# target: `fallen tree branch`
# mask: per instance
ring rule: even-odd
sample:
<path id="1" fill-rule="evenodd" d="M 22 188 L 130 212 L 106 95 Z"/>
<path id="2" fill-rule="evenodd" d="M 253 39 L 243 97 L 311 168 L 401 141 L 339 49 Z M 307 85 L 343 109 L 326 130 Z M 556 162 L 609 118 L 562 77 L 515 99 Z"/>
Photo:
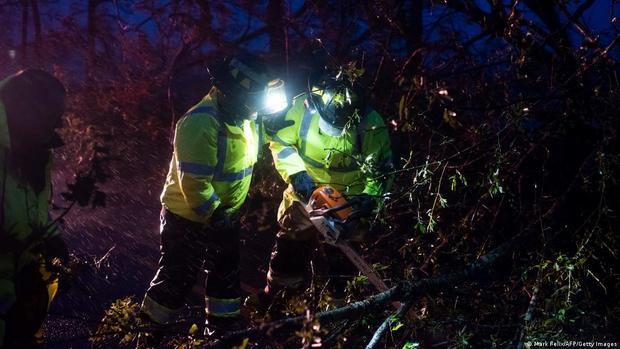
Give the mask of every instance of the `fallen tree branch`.
<path id="1" fill-rule="evenodd" d="M 316 318 L 324 322 L 329 323 L 335 321 L 353 317 L 365 313 L 370 309 L 377 308 L 400 296 L 402 287 L 400 284 L 384 292 L 372 296 L 362 301 L 356 302 L 346 306 L 328 311 L 320 312 L 316 314 Z M 229 342 L 238 339 L 254 337 L 268 331 L 285 327 L 303 322 L 306 318 L 305 316 L 297 316 L 262 324 L 259 326 L 242 330 L 229 332 L 219 340 L 205 346 L 205 348 L 216 348 L 221 347 L 222 343 Z"/>
<path id="2" fill-rule="evenodd" d="M 531 298 L 528 307 L 524 316 L 524 323 L 521 329 L 519 337 L 519 343 L 516 349 L 524 349 L 524 342 L 526 335 L 527 326 L 530 322 L 532 320 L 534 311 L 538 297 L 539 289 L 538 285 L 534 286 Z"/>
<path id="3" fill-rule="evenodd" d="M 435 278 L 428 278 L 413 282 L 404 282 L 386 291 L 372 296 L 364 300 L 336 309 L 317 313 L 316 318 L 324 323 L 330 323 L 338 320 L 349 319 L 365 314 L 370 310 L 381 307 L 388 302 L 403 300 L 409 305 L 418 295 L 447 290 L 452 286 L 467 281 L 474 281 L 498 259 L 505 255 L 521 242 L 526 235 L 523 231 L 474 262 L 464 271 Z M 227 333 L 221 339 L 207 345 L 203 348 L 220 348 L 225 343 L 245 338 L 252 338 L 267 332 L 302 323 L 306 316 L 298 316 L 261 324 L 260 326 Z"/>

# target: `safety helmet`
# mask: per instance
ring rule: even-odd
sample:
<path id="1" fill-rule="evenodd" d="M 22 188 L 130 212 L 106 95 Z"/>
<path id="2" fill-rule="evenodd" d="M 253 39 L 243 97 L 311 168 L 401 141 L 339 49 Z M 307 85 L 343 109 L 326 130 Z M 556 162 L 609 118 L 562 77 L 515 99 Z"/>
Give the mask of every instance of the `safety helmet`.
<path id="1" fill-rule="evenodd" d="M 220 91 L 218 101 L 226 113 L 230 114 L 234 119 L 255 119 L 259 114 L 264 115 L 274 114 L 280 112 L 288 107 L 288 100 L 286 96 L 284 82 L 270 74 L 262 59 L 249 53 L 244 53 L 228 57 L 209 70 L 214 84 Z"/>
<path id="2" fill-rule="evenodd" d="M 319 114 L 319 127 L 321 131 L 335 137 L 342 135 L 347 124 L 355 124 L 359 122 L 360 113 L 364 107 L 359 88 L 338 75 L 334 78 L 323 79 L 320 83 L 314 86 L 310 94 L 310 99 L 311 105 Z"/>
<path id="3" fill-rule="evenodd" d="M 48 72 L 38 69 L 24 69 L 0 82 L 0 99 L 4 105 L 13 142 L 23 143 L 23 146 L 52 148 L 63 144 L 55 130 L 62 126 L 62 116 L 64 112 L 66 91 L 64 85 L 56 78 Z"/>

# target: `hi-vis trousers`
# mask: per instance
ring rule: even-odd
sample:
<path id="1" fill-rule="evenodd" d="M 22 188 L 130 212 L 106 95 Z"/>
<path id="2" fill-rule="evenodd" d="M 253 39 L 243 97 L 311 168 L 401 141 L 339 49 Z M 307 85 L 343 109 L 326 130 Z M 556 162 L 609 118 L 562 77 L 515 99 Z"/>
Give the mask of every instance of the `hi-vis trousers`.
<path id="1" fill-rule="evenodd" d="M 240 282 L 239 277 L 240 249 L 239 228 L 216 231 L 202 224 L 187 220 L 168 211 L 163 208 L 161 218 L 161 257 L 159 261 L 159 268 L 147 291 L 140 310 L 150 317 L 155 323 L 168 324 L 185 303 L 185 298 L 195 283 L 199 269 L 204 265 L 207 272 L 205 301 L 207 316 L 233 318 L 240 315 Z"/>

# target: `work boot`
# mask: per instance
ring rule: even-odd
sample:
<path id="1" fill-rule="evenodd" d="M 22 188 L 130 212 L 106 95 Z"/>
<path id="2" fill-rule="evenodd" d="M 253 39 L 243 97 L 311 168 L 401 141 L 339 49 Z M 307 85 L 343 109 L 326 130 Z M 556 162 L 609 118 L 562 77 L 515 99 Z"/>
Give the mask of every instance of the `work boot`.
<path id="1" fill-rule="evenodd" d="M 230 317 L 232 318 L 207 316 L 204 333 L 205 339 L 214 344 L 216 348 L 234 348 L 238 346 L 242 346 L 242 343 L 248 340 L 243 338 L 231 339 L 224 338 L 232 332 L 241 330 L 247 328 L 248 324 L 246 320 L 240 317 Z"/>
<path id="2" fill-rule="evenodd" d="M 289 304 L 291 300 L 302 297 L 304 289 L 302 288 L 278 288 L 268 285 L 262 290 L 248 299 L 248 308 L 254 307 L 256 310 L 256 315 L 262 317 L 262 321 L 272 321 L 284 318 L 291 314 L 291 310 Z"/>
<path id="3" fill-rule="evenodd" d="M 163 341 L 163 337 L 159 336 L 154 333 L 140 333 L 137 338 L 136 349 L 152 349 L 157 348 L 161 345 Z"/>
<path id="4" fill-rule="evenodd" d="M 138 314 L 139 322 L 144 328 L 148 328 L 150 330 L 147 332 L 142 332 L 138 334 L 137 340 L 136 349 L 146 349 L 157 348 L 163 343 L 164 339 L 164 335 L 163 326 L 152 321 L 149 316 L 143 313 Z"/>
<path id="5" fill-rule="evenodd" d="M 255 321 L 262 322 L 275 305 L 276 297 L 276 292 L 270 292 L 269 286 L 265 286 L 265 288 L 257 292 L 246 297 L 243 308 L 247 310 L 249 318 Z"/>

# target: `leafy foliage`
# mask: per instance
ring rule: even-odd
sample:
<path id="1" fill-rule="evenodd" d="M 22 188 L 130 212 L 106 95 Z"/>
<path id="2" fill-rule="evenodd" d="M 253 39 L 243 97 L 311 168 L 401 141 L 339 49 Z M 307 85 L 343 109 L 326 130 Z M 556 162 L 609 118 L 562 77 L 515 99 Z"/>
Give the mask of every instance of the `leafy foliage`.
<path id="1" fill-rule="evenodd" d="M 105 347 L 112 341 L 116 341 L 127 344 L 134 342 L 139 332 L 137 330 L 141 324 L 138 316 L 140 307 L 139 303 L 130 297 L 125 298 L 119 299 L 112 303 L 106 311 L 104 316 L 94 335 L 90 338 L 94 347 Z"/>
<path id="2" fill-rule="evenodd" d="M 432 296 L 419 298 L 385 341 L 387 347 L 504 347 L 523 340 L 574 338 L 613 339 L 618 325 L 618 181 L 620 166 L 617 107 L 620 101 L 618 73 L 618 27 L 614 15 L 601 14 L 599 1 L 419 1 L 415 0 L 263 2 L 234 1 L 214 2 L 182 0 L 155 5 L 150 1 L 105 1 L 73 2 L 73 12 L 50 16 L 56 5 L 41 1 L 43 17 L 50 22 L 44 40 L 18 40 L 18 23 L 12 14 L 23 9 L 12 2 L 0 3 L 0 19 L 10 30 L 0 32 L 0 51 L 14 50 L 18 57 L 0 65 L 0 70 L 40 64 L 50 68 L 69 85 L 68 150 L 64 156 L 94 164 L 95 171 L 82 171 L 70 188 L 69 199 L 85 205 L 101 205 L 97 184 L 106 179 L 97 168 L 113 167 L 116 175 L 138 172 L 161 183 L 162 164 L 146 156 L 155 149 L 168 151 L 170 129 L 180 114 L 209 88 L 203 66 L 240 46 L 264 52 L 285 77 L 293 95 L 306 89 L 308 80 L 325 66 L 344 67 L 343 74 L 366 87 L 369 103 L 383 115 L 392 136 L 396 167 L 391 172 L 396 181 L 377 220 L 383 222 L 383 233 L 362 251 L 369 261 L 387 267 L 379 271 L 390 284 L 458 271 L 512 236 L 523 234 L 527 241 L 512 252 L 482 282 L 465 284 Z M 312 290 L 288 305 L 292 313 L 310 314 L 302 330 L 287 339 L 310 347 L 318 337 L 325 346 L 361 347 L 389 311 L 349 321 L 343 330 L 336 324 L 317 323 L 312 314 L 334 304 L 327 293 Z M 275 212 L 283 186 L 267 156 L 258 164 L 244 223 L 263 232 L 274 230 Z M 363 277 L 351 274 L 346 301 L 362 299 L 371 293 Z M 82 146 L 82 136 L 99 134 L 100 129 L 118 142 L 100 141 Z M 364 172 L 380 177 L 371 159 L 354 158 Z M 113 154 L 124 154 L 125 164 L 106 163 Z M 595 13 L 602 18 L 585 20 Z"/>

